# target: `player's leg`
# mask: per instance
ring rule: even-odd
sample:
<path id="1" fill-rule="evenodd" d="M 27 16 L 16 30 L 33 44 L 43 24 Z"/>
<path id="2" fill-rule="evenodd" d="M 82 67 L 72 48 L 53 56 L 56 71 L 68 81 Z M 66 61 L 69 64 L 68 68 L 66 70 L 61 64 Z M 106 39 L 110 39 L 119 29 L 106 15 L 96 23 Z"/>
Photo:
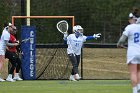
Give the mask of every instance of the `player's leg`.
<path id="1" fill-rule="evenodd" d="M 138 83 L 137 87 L 138 89 L 138 93 L 140 93 L 140 64 L 138 64 L 137 67 L 138 79 Z"/>
<path id="2" fill-rule="evenodd" d="M 70 54 L 68 55 L 72 65 L 72 71 L 70 76 L 70 80 L 71 80 L 75 81 L 74 76 L 74 75 L 78 73 L 77 63 L 76 56 L 72 55 L 74 54 Z"/>
<path id="3" fill-rule="evenodd" d="M 80 59 L 80 55 L 76 55 L 77 65 L 77 67 L 79 67 Z"/>
<path id="4" fill-rule="evenodd" d="M 2 68 L 5 60 L 5 56 L 4 55 L 0 55 L 0 72 Z M 0 82 L 6 81 L 4 79 L 0 78 Z"/>
<path id="5" fill-rule="evenodd" d="M 16 67 L 16 58 L 14 53 L 7 51 L 5 55 L 6 55 L 6 58 L 8 58 L 10 63 L 11 63 L 11 67 L 8 75 L 6 79 L 8 81 L 13 82 L 14 81 L 12 77 L 13 74 Z"/>
<path id="6" fill-rule="evenodd" d="M 80 59 L 80 55 L 76 55 L 77 65 L 76 64 L 77 68 L 79 67 Z M 80 72 L 78 71 L 79 72 L 75 75 L 75 79 L 80 80 L 78 79 L 82 79 L 81 78 L 78 73 Z"/>
<path id="7" fill-rule="evenodd" d="M 16 69 L 16 73 L 13 79 L 16 80 L 24 80 L 20 78 L 19 73 L 19 72 L 21 68 L 21 61 L 19 57 L 18 56 L 17 54 L 16 64 L 17 62 Z"/>
<path id="8" fill-rule="evenodd" d="M 132 87 L 133 93 L 137 93 L 137 81 L 138 83 L 137 78 L 137 64 L 130 64 L 132 63 L 128 64 L 128 68 L 130 73 L 130 78 Z"/>
<path id="9" fill-rule="evenodd" d="M 0 71 L 2 69 L 4 61 L 4 56 L 2 55 L 0 55 Z"/>
<path id="10" fill-rule="evenodd" d="M 14 82 L 12 81 L 14 81 L 13 78 L 14 71 L 16 67 L 16 63 L 15 60 L 9 60 L 9 62 L 10 62 L 12 66 L 11 67 L 7 78 L 5 79 L 8 81 Z"/>

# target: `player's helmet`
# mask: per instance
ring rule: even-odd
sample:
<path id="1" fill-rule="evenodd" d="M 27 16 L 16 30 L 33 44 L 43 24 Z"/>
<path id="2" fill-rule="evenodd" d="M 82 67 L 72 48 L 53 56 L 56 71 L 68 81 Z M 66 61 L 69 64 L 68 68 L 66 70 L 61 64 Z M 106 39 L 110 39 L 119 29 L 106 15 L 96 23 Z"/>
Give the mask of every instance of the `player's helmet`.
<path id="1" fill-rule="evenodd" d="M 73 27 L 73 30 L 75 34 L 79 36 L 79 35 L 83 35 L 83 28 L 79 25 L 77 25 Z"/>
<path id="2" fill-rule="evenodd" d="M 9 22 L 8 26 L 12 26 L 11 22 L 10 24 Z"/>
<path id="3" fill-rule="evenodd" d="M 16 34 L 17 30 L 16 26 L 15 26 L 10 23 L 9 22 L 8 27 L 11 27 L 13 29 L 9 32 L 12 34 Z"/>

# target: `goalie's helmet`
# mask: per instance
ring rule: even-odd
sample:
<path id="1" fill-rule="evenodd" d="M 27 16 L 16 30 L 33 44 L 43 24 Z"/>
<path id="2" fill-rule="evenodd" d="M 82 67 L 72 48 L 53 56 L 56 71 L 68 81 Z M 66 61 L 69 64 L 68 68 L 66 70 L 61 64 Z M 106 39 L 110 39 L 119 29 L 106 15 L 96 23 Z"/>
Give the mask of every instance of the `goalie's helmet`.
<path id="1" fill-rule="evenodd" d="M 73 27 L 73 29 L 74 33 L 78 36 L 83 35 L 83 28 L 79 25 L 77 25 Z"/>

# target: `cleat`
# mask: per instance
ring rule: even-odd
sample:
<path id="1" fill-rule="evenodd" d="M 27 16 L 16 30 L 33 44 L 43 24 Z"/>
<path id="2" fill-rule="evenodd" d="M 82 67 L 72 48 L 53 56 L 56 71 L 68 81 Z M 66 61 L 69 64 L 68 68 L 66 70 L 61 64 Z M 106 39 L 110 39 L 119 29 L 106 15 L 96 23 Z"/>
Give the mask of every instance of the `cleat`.
<path id="1" fill-rule="evenodd" d="M 80 80 L 82 78 L 78 75 L 80 74 L 75 74 L 75 78 L 76 80 Z"/>
<path id="2" fill-rule="evenodd" d="M 76 80 L 73 78 L 74 79 L 70 79 L 70 81 L 78 81 Z"/>
<path id="3" fill-rule="evenodd" d="M 14 82 L 16 81 L 11 78 L 7 78 L 6 81 L 13 82 Z"/>
<path id="4" fill-rule="evenodd" d="M 74 75 L 70 75 L 70 76 L 69 80 L 72 81 L 78 81 L 76 80 L 75 80 Z"/>
<path id="5" fill-rule="evenodd" d="M 19 77 L 14 77 L 13 80 L 21 81 L 24 80 Z"/>
<path id="6" fill-rule="evenodd" d="M 0 82 L 4 82 L 5 80 L 1 78 L 0 77 Z"/>

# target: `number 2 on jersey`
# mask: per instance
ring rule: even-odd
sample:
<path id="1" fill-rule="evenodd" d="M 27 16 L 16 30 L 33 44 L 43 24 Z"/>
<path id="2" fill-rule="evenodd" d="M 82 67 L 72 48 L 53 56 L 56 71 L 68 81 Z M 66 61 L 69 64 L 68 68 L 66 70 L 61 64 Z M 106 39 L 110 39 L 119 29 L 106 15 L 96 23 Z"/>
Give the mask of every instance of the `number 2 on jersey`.
<path id="1" fill-rule="evenodd" d="M 134 33 L 134 43 L 138 43 L 139 42 L 140 34 L 138 33 Z"/>

